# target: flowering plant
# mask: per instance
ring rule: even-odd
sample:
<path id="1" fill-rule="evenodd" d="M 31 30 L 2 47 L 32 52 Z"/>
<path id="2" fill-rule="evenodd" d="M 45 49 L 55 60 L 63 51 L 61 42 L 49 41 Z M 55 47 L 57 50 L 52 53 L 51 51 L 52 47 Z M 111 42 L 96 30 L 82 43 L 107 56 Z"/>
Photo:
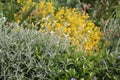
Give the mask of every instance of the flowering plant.
<path id="1" fill-rule="evenodd" d="M 51 32 L 59 35 L 60 38 L 65 37 L 67 37 L 70 41 L 69 45 L 76 46 L 76 51 L 86 51 L 91 53 L 91 51 L 96 50 L 98 50 L 98 44 L 101 38 L 102 34 L 99 27 L 95 26 L 95 25 L 90 19 L 89 21 L 89 17 L 87 13 L 79 13 L 76 8 L 71 9 L 66 7 L 63 7 L 56 10 L 54 6 L 53 6 L 51 2 L 46 2 L 42 1 L 38 3 L 30 1 L 29 2 L 25 2 L 23 1 L 21 10 L 18 12 L 21 14 L 16 13 L 15 15 L 16 21 L 20 21 L 23 15 L 26 11 L 30 9 L 30 7 L 36 5 L 34 10 L 32 11 L 28 17 L 27 16 L 26 22 L 31 23 L 32 23 L 31 27 L 36 29 L 43 33 L 47 32 Z"/>

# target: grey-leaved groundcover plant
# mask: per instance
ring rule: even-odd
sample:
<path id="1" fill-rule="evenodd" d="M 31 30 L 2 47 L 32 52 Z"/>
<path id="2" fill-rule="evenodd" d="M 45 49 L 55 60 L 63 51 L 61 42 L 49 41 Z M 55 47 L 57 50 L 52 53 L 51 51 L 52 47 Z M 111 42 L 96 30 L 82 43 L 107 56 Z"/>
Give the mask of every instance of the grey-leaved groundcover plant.
<path id="1" fill-rule="evenodd" d="M 66 47 L 67 43 L 67 39 L 62 40 L 58 39 L 57 35 L 49 34 L 51 33 L 45 34 L 39 33 L 38 31 L 30 29 L 24 29 L 16 23 L 9 23 L 9 25 L 6 24 L 6 19 L 5 17 L 1 17 L 0 20 L 0 80 L 43 80 L 47 79 L 46 75 L 48 74 L 47 70 L 46 70 L 51 63 L 46 61 L 47 60 L 43 60 L 48 57 L 49 58 L 54 58 L 55 55 L 65 51 L 64 50 L 68 47 Z"/>

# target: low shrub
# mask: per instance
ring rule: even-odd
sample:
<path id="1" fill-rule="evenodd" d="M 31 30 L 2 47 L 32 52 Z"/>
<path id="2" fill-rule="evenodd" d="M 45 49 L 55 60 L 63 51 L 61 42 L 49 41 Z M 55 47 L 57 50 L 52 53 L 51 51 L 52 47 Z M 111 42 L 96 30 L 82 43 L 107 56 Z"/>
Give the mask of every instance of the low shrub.
<path id="1" fill-rule="evenodd" d="M 115 54 L 114 53 L 108 54 L 107 54 L 103 52 L 95 53 L 91 56 L 86 55 L 86 54 L 81 52 L 77 53 L 69 53 L 69 52 L 65 54 L 56 55 L 56 56 L 53 60 L 51 65 L 50 65 L 48 69 L 49 69 L 50 72 L 49 77 L 50 75 L 50 79 L 55 80 L 119 80 L 120 78 L 119 73 L 120 75 L 120 62 L 119 64 L 120 58 L 119 59 L 120 54 L 119 53 Z"/>
<path id="2" fill-rule="evenodd" d="M 6 24 L 6 19 L 5 17 L 1 17 L 0 20 L 0 80 L 36 80 L 47 79 L 47 73 L 46 68 L 52 63 L 46 62 L 47 58 L 50 60 L 52 57 L 53 59 L 55 55 L 60 53 L 64 53 L 64 52 L 67 47 L 67 39 L 61 40 L 63 39 L 58 39 L 57 35 L 50 34 L 42 34 L 35 30 L 24 29 L 19 26 L 18 23 L 12 23 Z"/>

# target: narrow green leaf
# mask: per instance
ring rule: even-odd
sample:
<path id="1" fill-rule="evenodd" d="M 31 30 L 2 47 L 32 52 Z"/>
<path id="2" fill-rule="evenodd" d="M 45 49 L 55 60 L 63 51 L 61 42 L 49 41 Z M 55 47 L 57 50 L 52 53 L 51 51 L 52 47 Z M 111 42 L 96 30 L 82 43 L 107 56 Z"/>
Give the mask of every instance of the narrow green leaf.
<path id="1" fill-rule="evenodd" d="M 67 4 L 69 4 L 74 0 L 67 0 Z"/>
<path id="2" fill-rule="evenodd" d="M 31 12 L 35 9 L 36 5 L 35 5 L 31 7 L 28 11 L 23 14 L 22 19 L 20 23 L 20 25 L 27 19 Z"/>

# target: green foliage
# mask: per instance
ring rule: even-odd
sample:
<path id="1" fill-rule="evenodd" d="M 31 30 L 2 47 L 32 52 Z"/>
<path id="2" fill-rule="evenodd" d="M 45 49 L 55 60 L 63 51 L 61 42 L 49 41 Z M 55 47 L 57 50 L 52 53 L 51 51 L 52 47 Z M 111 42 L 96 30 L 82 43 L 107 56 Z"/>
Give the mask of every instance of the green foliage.
<path id="1" fill-rule="evenodd" d="M 91 56 L 85 55 L 85 53 L 72 53 L 66 52 L 66 54 L 55 55 L 57 56 L 53 59 L 53 63 L 52 63 L 49 68 L 50 74 L 50 78 L 53 80 L 69 80 L 73 78 L 75 78 L 77 80 L 94 80 L 92 79 L 99 80 L 116 80 L 120 79 L 119 75 L 120 73 L 120 62 L 119 64 L 120 59 L 119 56 L 120 54 L 110 54 L 100 53 L 96 53 Z"/>
<path id="2" fill-rule="evenodd" d="M 33 6 L 27 11 L 23 14 L 20 24 L 22 24 L 28 17 L 31 13 L 32 11 L 33 13 L 33 9 L 34 10 L 36 5 Z"/>
<path id="3" fill-rule="evenodd" d="M 5 15 L 8 19 L 6 20 L 10 21 L 14 21 L 14 14 L 17 8 L 16 6 L 17 6 L 15 1 L 13 0 L 7 0 L 9 1 L 1 2 L 0 1 L 1 6 L 0 4 L 1 8 L 0 6 L 0 11 L 4 13 L 4 17 Z"/>
<path id="4" fill-rule="evenodd" d="M 91 8 L 88 10 L 87 10 L 89 14 L 96 24 L 100 26 L 102 31 L 102 28 L 103 30 L 106 23 L 107 20 L 110 20 L 108 19 L 113 17 L 113 15 L 116 16 L 116 11 L 115 13 L 116 7 L 117 5 L 118 7 L 118 0 L 113 0 L 115 1 L 111 0 L 98 0 L 94 1 L 94 0 L 90 2 L 87 2 L 91 4 Z"/>
<path id="5" fill-rule="evenodd" d="M 119 19 L 120 17 L 120 0 L 118 3 L 118 6 L 116 6 L 116 15 Z"/>
<path id="6" fill-rule="evenodd" d="M 75 51 L 75 47 L 71 46 L 73 47 L 68 48 L 67 45 L 68 41 L 66 38 L 60 39 L 59 39 L 57 34 L 54 34 L 46 32 L 46 34 L 39 33 L 38 31 L 30 29 L 24 29 L 22 25 L 20 27 L 18 23 L 11 23 L 11 21 L 14 21 L 14 15 L 20 7 L 21 6 L 17 4 L 15 0 L 8 0 L 5 2 L 0 2 L 0 56 L 0 80 L 69 80 L 73 79 L 80 80 L 119 80 L 120 78 L 119 73 L 120 75 L 120 18 L 119 14 L 120 10 L 120 3 L 116 0 L 62 0 L 44 0 L 46 1 L 50 1 L 55 3 L 56 9 L 63 6 L 67 6 L 71 8 L 75 7 L 79 8 L 79 11 L 84 10 L 89 13 L 89 14 L 96 24 L 100 26 L 105 35 L 103 39 L 104 42 L 108 42 L 106 48 L 102 47 L 102 50 L 98 52 L 94 52 L 92 55 L 88 55 L 88 54 L 84 52 L 80 52 L 76 53 Z M 34 8 L 35 7 L 31 7 L 23 16 L 21 24 L 23 23 Z M 83 9 L 89 4 L 92 6 L 88 9 Z M 31 25 L 31 23 L 24 23 L 28 25 L 27 26 Z M 33 0 L 37 2 L 42 1 L 40 0 Z M 6 18 L 4 17 L 2 16 L 6 16 Z"/>
<path id="7" fill-rule="evenodd" d="M 115 18 L 110 18 L 106 25 L 105 27 L 104 25 L 104 30 L 103 28 L 105 35 L 105 40 L 109 42 L 108 46 L 108 50 L 111 52 L 112 51 L 116 52 L 120 52 L 120 19 L 113 17 Z"/>

